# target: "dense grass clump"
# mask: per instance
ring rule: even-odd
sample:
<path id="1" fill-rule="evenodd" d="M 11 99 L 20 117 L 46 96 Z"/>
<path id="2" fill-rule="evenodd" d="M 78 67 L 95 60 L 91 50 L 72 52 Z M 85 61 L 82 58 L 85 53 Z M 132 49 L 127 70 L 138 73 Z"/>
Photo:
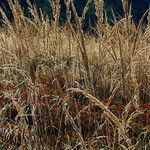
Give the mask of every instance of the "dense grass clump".
<path id="1" fill-rule="evenodd" d="M 96 38 L 88 33 L 83 35 L 82 26 L 82 18 L 76 17 L 77 30 L 76 31 L 68 19 L 64 27 L 59 27 L 58 23 L 59 13 L 59 6 L 56 4 L 56 12 L 54 24 L 49 24 L 49 20 L 43 17 L 39 17 L 35 8 L 31 8 L 32 20 L 25 17 L 19 5 L 10 3 L 13 11 L 14 19 L 14 23 L 10 23 L 2 9 L 1 11 L 3 18 L 3 28 L 0 29 L 0 111 L 0 149 L 8 150 L 21 149 L 37 150 L 82 149 L 96 150 L 103 149 L 127 149 L 146 150 L 150 149 L 150 51 L 150 24 L 143 30 L 140 23 L 137 29 L 131 22 L 128 14 L 126 11 L 126 17 L 119 21 L 112 27 L 107 24 L 103 25 L 103 19 L 102 4 L 97 2 L 98 27 L 96 31 Z M 88 10 L 86 5 L 84 14 Z"/>

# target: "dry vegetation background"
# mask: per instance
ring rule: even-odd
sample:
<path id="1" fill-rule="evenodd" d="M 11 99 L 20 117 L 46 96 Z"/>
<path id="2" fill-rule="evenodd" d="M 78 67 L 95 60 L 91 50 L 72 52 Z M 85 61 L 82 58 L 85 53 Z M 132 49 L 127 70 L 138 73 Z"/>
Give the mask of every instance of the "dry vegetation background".
<path id="1" fill-rule="evenodd" d="M 150 23 L 143 32 L 141 23 L 137 29 L 131 24 L 129 15 L 126 11 L 126 17 L 121 20 L 112 27 L 106 24 L 102 24 L 102 7 L 100 3 L 97 3 L 97 14 L 99 19 L 97 31 L 97 37 L 88 34 L 83 34 L 81 27 L 82 18 L 76 17 L 77 27 L 77 31 L 75 31 L 68 18 L 66 25 L 62 27 L 58 26 L 59 9 L 57 4 L 56 9 L 55 22 L 50 26 L 48 19 L 39 18 L 35 9 L 31 7 L 32 21 L 25 17 L 19 5 L 11 5 L 14 16 L 14 22 L 10 23 L 1 9 L 1 12 L 5 21 L 4 27 L 0 29 L 0 126 L 0 150 L 14 149 L 45 150 L 74 150 L 80 149 L 87 150 L 97 150 L 102 149 L 107 150 L 125 150 L 129 149 L 142 150 L 146 150 L 150 149 Z"/>

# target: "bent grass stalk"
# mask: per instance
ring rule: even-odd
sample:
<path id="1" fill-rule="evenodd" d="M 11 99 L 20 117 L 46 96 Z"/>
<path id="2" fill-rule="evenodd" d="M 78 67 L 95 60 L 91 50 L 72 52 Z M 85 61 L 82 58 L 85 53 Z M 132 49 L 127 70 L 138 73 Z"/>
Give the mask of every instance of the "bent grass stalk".
<path id="1" fill-rule="evenodd" d="M 124 138 L 128 145 L 128 147 L 132 147 L 133 146 L 130 139 L 128 138 L 125 132 L 125 129 L 124 124 L 122 124 L 119 120 L 107 107 L 108 106 L 106 106 L 99 100 L 86 92 L 82 90 L 73 88 L 69 88 L 71 89 L 67 89 L 67 92 L 75 92 L 83 94 L 84 96 L 88 98 L 91 103 L 93 103 L 98 106 L 103 110 L 104 110 L 104 111 L 109 119 L 117 126 L 119 130 L 122 137 Z"/>

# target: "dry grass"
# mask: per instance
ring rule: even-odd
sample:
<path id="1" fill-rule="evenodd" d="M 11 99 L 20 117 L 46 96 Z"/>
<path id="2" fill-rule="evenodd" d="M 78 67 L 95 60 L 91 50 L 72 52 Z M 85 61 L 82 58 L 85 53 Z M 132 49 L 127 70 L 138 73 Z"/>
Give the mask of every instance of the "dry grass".
<path id="1" fill-rule="evenodd" d="M 137 29 L 131 24 L 127 13 L 125 18 L 116 23 L 114 27 L 102 24 L 102 20 L 101 3 L 97 3 L 98 13 L 99 18 L 97 31 L 99 36 L 96 38 L 87 34 L 83 34 L 81 27 L 82 19 L 76 15 L 76 20 L 78 28 L 76 32 L 68 19 L 66 25 L 60 28 L 58 24 L 59 10 L 56 4 L 55 24 L 50 25 L 48 20 L 38 17 L 36 9 L 31 8 L 31 12 L 33 16 L 32 21 L 24 17 L 22 10 L 18 4 L 14 5 L 11 2 L 11 6 L 14 16 L 14 23 L 11 24 L 1 9 L 5 25 L 0 30 L 0 111 L 1 118 L 0 123 L 0 149 L 21 149 L 30 150 L 35 149 L 39 150 L 54 149 L 85 149 L 93 150 L 104 149 L 127 149 L 146 150 L 150 149 L 150 52 L 150 26 L 148 25 L 144 33 L 141 29 L 141 24 Z M 86 7 L 83 14 L 87 11 Z"/>

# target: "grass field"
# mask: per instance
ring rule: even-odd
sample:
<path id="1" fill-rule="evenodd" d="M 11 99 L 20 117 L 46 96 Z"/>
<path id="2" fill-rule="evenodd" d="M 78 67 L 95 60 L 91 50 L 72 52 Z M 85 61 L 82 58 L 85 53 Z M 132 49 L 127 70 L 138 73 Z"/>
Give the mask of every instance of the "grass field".
<path id="1" fill-rule="evenodd" d="M 31 9 L 33 17 L 32 20 L 25 17 L 19 5 L 11 5 L 14 16 L 14 22 L 10 23 L 5 14 L 1 11 L 4 20 L 4 24 L 0 31 L 0 119 L 0 149 L 5 150 L 76 150 L 80 149 L 87 150 L 146 150 L 150 149 L 150 23 L 143 31 L 141 23 L 137 29 L 131 22 L 127 12 L 126 17 L 119 21 L 112 27 L 106 24 L 102 24 L 102 12 L 99 10 L 97 14 L 99 19 L 96 37 L 87 33 L 83 34 L 80 19 L 76 17 L 77 25 L 77 31 L 75 31 L 68 18 L 67 24 L 62 27 L 58 25 L 59 10 L 56 6 L 55 22 L 50 26 L 48 19 L 39 18 L 35 9 Z"/>

